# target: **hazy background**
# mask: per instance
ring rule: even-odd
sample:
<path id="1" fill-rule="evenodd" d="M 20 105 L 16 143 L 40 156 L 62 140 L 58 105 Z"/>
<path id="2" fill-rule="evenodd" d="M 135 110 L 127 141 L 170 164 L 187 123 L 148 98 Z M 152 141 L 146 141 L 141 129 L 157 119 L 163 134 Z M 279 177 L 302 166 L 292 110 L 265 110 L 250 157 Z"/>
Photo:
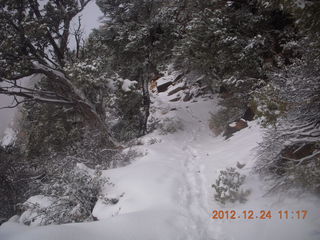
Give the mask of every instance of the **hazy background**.
<path id="1" fill-rule="evenodd" d="M 2 136 L 4 131 L 9 125 L 15 114 L 16 109 L 1 109 L 0 112 L 0 137 L 2 140 Z M 4 95 L 0 95 L 0 107 L 10 105 L 11 101 L 10 97 L 8 97 Z"/>
<path id="2" fill-rule="evenodd" d="M 82 26 L 84 30 L 84 34 L 86 38 L 89 35 L 93 28 L 94 28 L 98 27 L 100 22 L 99 19 L 101 18 L 102 14 L 95 2 L 95 0 L 93 0 L 93 1 L 89 3 L 82 13 L 79 14 L 82 15 Z M 0 143 L 3 136 L 4 132 L 7 127 L 11 127 L 11 124 L 17 111 L 17 107 L 13 109 L 0 109 Z M 12 98 L 8 96 L 2 95 L 0 93 L 0 108 L 10 105 L 12 102 Z M 74 48 L 75 44 L 74 40 L 71 35 L 69 44 L 70 48 Z M 45 3 L 45 0 L 44 1 L 40 1 L 40 3 Z M 29 84 L 31 83 L 27 83 L 25 84 Z M 75 20 L 77 19 L 76 17 Z"/>

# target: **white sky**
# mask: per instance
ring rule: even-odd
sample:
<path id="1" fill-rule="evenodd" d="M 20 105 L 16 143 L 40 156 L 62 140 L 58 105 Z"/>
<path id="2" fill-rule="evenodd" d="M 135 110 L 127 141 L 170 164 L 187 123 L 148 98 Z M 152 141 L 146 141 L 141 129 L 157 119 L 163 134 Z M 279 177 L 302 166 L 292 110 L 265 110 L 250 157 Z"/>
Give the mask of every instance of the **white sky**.
<path id="1" fill-rule="evenodd" d="M 92 29 L 96 28 L 100 25 L 100 21 L 99 20 L 103 15 L 99 8 L 96 4 L 96 0 L 92 0 L 80 14 L 78 14 L 82 16 L 82 29 L 83 27 L 85 33 L 84 36 L 87 37 L 88 37 L 92 30 Z M 73 38 L 71 36 L 69 44 L 70 48 L 74 48 L 75 47 L 75 43 Z M 75 23 L 77 23 L 78 19 L 77 17 L 73 20 L 75 20 Z M 77 26 L 76 24 L 75 28 Z M 73 28 L 72 26 L 71 29 Z"/>

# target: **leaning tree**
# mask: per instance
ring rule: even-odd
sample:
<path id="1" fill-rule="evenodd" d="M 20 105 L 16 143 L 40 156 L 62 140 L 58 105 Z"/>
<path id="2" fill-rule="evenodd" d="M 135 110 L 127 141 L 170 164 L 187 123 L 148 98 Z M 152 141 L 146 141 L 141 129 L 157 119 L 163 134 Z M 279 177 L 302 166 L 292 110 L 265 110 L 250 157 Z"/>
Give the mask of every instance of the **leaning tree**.
<path id="1" fill-rule="evenodd" d="M 91 0 L 50 0 L 43 2 L 36 0 L 0 0 L 0 94 L 4 94 L 13 97 L 14 101 L 12 105 L 6 107 L 15 107 L 22 103 L 32 102 L 56 104 L 66 106 L 75 110 L 94 126 L 102 127 L 111 139 L 103 120 L 103 114 L 99 114 L 96 110 L 96 104 L 89 100 L 84 93 L 75 83 L 71 77 L 63 70 L 68 61 L 68 43 L 72 34 L 71 26 L 74 18 L 75 20 Z M 45 84 L 41 84 L 36 88 L 28 87 L 20 82 L 35 76 L 39 76 L 45 80 Z"/>

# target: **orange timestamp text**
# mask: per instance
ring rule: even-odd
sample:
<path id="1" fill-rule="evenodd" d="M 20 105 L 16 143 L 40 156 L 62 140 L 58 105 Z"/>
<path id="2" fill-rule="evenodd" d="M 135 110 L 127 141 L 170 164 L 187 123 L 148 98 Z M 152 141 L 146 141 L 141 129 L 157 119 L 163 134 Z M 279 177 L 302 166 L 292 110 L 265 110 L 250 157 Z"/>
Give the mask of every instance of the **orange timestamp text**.
<path id="1" fill-rule="evenodd" d="M 293 219 L 291 220 L 298 219 L 306 219 L 308 214 L 308 210 L 278 210 L 274 211 L 268 210 L 259 210 L 261 211 L 247 210 L 240 211 L 232 210 L 216 210 L 212 211 L 211 219 L 217 220 L 228 219 L 237 219 L 256 220 L 254 219 L 261 220 L 266 220 L 276 218 L 286 220 Z"/>

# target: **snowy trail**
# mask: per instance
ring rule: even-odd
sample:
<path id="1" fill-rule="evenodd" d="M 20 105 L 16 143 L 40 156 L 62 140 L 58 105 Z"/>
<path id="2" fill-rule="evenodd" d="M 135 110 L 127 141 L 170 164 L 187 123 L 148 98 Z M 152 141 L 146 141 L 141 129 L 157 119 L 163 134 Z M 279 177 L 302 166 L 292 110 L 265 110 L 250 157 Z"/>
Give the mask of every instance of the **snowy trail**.
<path id="1" fill-rule="evenodd" d="M 214 235 L 210 229 L 210 227 L 212 231 L 212 224 L 210 221 L 210 209 L 208 201 L 207 181 L 204 172 L 205 167 L 200 159 L 198 149 L 192 146 L 197 146 L 199 139 L 203 133 L 208 130 L 207 125 L 203 124 L 202 120 L 196 116 L 194 114 L 191 109 L 186 108 L 186 111 L 189 115 L 193 123 L 192 125 L 197 127 L 191 131 L 190 140 L 186 141 L 182 149 L 186 155 L 186 159 L 182 159 L 185 173 L 185 190 L 187 194 L 185 196 L 187 200 L 186 207 L 189 211 L 191 222 L 193 223 L 192 228 L 194 234 L 187 239 L 193 240 L 194 239 L 205 239 L 210 240 L 214 239 Z M 219 226 L 215 226 L 216 228 Z"/>
<path id="2" fill-rule="evenodd" d="M 208 222 L 205 220 L 209 219 L 208 205 L 206 202 L 207 200 L 205 190 L 206 186 L 204 182 L 203 171 L 202 167 L 198 158 L 197 152 L 192 146 L 197 138 L 196 131 L 193 131 L 191 140 L 186 142 L 182 150 L 186 153 L 186 157 L 183 162 L 185 174 L 185 187 L 186 209 L 189 209 L 190 218 L 193 224 L 192 227 L 190 226 L 194 232 L 193 236 L 189 236 L 188 240 L 189 239 L 194 239 L 197 237 L 200 239 L 212 239 L 209 235 L 207 227 Z"/>
<path id="3" fill-rule="evenodd" d="M 159 99 L 155 99 L 156 103 L 158 107 L 168 109 L 173 108 L 177 110 L 170 117 L 180 119 L 185 127 L 184 131 L 181 133 L 183 141 L 179 148 L 174 148 L 171 154 L 178 156 L 173 159 L 181 165 L 182 178 L 180 181 L 181 183 L 178 191 L 179 193 L 179 205 L 181 202 L 181 211 L 183 215 L 187 216 L 188 221 L 188 225 L 185 232 L 179 237 L 176 239 L 186 239 L 193 240 L 197 239 L 210 240 L 214 239 L 212 232 L 210 234 L 210 210 L 208 202 L 208 198 L 206 178 L 204 174 L 204 166 L 201 162 L 198 151 L 194 146 L 197 145 L 199 139 L 203 133 L 208 131 L 208 127 L 204 120 L 196 116 L 188 106 L 177 106 L 178 104 L 169 102 L 167 96 L 161 93 Z M 214 106 L 213 102 L 203 103 L 208 106 L 212 105 Z M 209 111 L 207 114 L 201 117 L 205 119 Z"/>

